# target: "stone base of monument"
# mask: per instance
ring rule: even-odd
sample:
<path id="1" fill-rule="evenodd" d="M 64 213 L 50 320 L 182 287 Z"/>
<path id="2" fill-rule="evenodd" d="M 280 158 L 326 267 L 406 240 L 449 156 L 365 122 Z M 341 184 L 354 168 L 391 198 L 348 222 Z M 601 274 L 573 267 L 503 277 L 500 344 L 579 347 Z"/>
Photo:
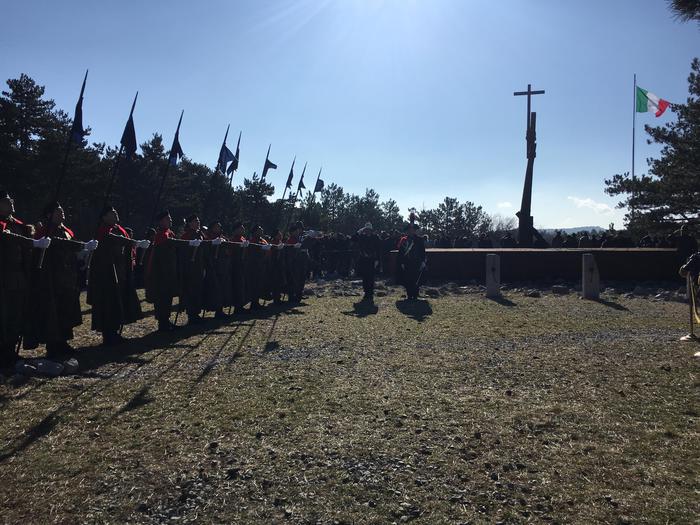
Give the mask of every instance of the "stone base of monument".
<path id="1" fill-rule="evenodd" d="M 680 281 L 677 272 L 682 263 L 674 249 L 615 248 L 553 249 L 452 248 L 454 249 L 430 249 L 426 250 L 431 280 L 444 281 L 476 280 L 486 284 L 487 254 L 494 254 L 498 256 L 500 264 L 500 282 L 510 282 L 565 279 L 572 282 L 580 281 L 582 277 L 582 255 L 586 253 L 594 256 L 601 281 Z M 395 252 L 392 252 L 392 265 L 395 260 Z"/>

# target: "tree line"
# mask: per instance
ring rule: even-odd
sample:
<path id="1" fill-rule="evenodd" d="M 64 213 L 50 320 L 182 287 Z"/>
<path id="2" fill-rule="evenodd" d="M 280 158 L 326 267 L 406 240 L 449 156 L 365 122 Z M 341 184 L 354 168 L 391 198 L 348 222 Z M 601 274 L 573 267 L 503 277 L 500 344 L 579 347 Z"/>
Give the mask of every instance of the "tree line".
<path id="1" fill-rule="evenodd" d="M 185 155 L 176 166 L 170 166 L 159 208 L 168 209 L 178 221 L 192 213 L 198 213 L 204 224 L 218 220 L 228 230 L 238 219 L 250 226 L 258 223 L 268 232 L 285 228 L 291 221 L 302 220 L 306 227 L 328 232 L 353 233 L 368 221 L 378 230 L 401 230 L 406 220 L 394 199 L 381 200 L 376 190 L 367 188 L 363 196 L 348 192 L 336 183 L 329 184 L 319 193 L 308 192 L 295 203 L 289 199 L 273 199 L 274 185 L 254 174 L 233 188 L 226 176 L 204 164 L 193 161 Z M 45 88 L 23 73 L 19 78 L 6 80 L 8 88 L 0 94 L 0 187 L 14 195 L 19 216 L 30 222 L 38 220 L 43 207 L 53 196 L 64 159 L 67 137 L 71 130 L 72 118 L 45 95 Z M 90 140 L 91 129 L 87 126 L 82 142 L 71 149 L 60 197 L 70 225 L 81 239 L 92 237 L 118 151 L 117 147 Z M 156 196 L 169 155 L 160 133 L 140 144 L 140 151 L 129 160 L 122 159 L 109 202 L 118 209 L 122 224 L 132 228 L 139 237 L 152 223 Z M 488 215 L 479 205 L 447 197 L 437 208 L 418 211 L 424 231 L 432 235 L 475 236 L 498 228 L 511 229 L 515 222 Z"/>

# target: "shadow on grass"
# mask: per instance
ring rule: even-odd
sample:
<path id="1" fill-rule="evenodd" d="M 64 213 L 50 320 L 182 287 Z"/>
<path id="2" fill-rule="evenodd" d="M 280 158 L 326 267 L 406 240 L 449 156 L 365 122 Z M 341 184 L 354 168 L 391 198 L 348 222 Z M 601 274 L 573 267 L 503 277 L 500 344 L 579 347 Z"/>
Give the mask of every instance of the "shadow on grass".
<path id="1" fill-rule="evenodd" d="M 596 299 L 591 299 L 592 301 L 603 305 L 619 311 L 629 311 L 629 309 L 623 305 L 614 301 L 607 300 L 600 298 Z"/>
<path id="2" fill-rule="evenodd" d="M 56 426 L 60 420 L 56 411 L 52 411 L 43 419 L 36 424 L 25 431 L 24 436 L 16 445 L 8 447 L 8 449 L 0 452 L 0 463 L 14 456 L 30 446 L 40 438 L 49 434 Z"/>
<path id="3" fill-rule="evenodd" d="M 374 315 L 378 313 L 378 306 L 372 302 L 364 301 L 360 301 L 353 304 L 353 310 L 349 311 L 344 311 L 340 313 L 350 316 L 354 316 L 360 318 L 366 317 L 370 315 Z"/>
<path id="4" fill-rule="evenodd" d="M 432 315 L 433 311 L 429 302 L 425 300 L 413 300 L 403 299 L 401 300 L 397 300 L 395 304 L 398 310 L 404 315 L 419 322 L 423 322 L 428 316 Z"/>
<path id="5" fill-rule="evenodd" d="M 498 297 L 487 297 L 487 300 L 488 299 L 499 304 L 503 306 L 512 307 L 517 306 L 517 303 L 514 302 L 502 296 Z"/>

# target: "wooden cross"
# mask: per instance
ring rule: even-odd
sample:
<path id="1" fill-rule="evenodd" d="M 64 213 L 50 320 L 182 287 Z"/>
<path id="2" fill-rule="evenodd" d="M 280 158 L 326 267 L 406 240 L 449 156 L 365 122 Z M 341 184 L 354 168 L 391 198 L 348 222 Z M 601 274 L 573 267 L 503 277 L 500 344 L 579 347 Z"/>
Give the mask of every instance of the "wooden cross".
<path id="1" fill-rule="evenodd" d="M 539 90 L 533 91 L 530 84 L 528 84 L 527 91 L 514 92 L 514 96 L 522 96 L 527 95 L 527 125 L 526 130 L 530 130 L 531 101 L 531 96 L 534 95 L 545 94 L 545 90 Z"/>

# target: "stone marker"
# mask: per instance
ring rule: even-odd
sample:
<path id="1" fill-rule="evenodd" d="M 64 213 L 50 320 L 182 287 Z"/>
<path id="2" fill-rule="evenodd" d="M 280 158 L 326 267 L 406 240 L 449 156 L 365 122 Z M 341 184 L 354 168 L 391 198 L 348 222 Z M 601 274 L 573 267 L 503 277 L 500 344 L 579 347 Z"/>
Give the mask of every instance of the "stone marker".
<path id="1" fill-rule="evenodd" d="M 596 300 L 599 299 L 600 293 L 600 278 L 596 262 L 593 254 L 583 254 L 582 259 L 582 294 L 583 298 Z"/>
<path id="2" fill-rule="evenodd" d="M 497 298 L 501 297 L 500 284 L 500 257 L 496 254 L 486 254 L 486 296 L 490 298 Z"/>

